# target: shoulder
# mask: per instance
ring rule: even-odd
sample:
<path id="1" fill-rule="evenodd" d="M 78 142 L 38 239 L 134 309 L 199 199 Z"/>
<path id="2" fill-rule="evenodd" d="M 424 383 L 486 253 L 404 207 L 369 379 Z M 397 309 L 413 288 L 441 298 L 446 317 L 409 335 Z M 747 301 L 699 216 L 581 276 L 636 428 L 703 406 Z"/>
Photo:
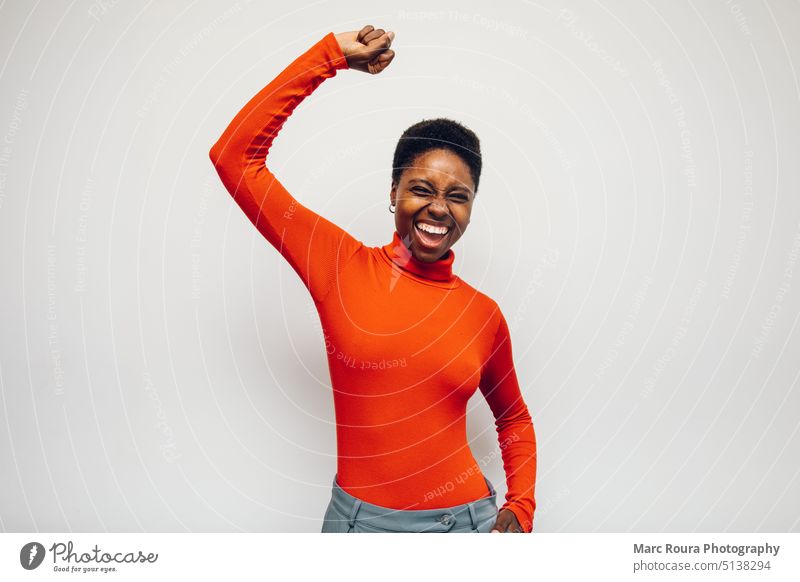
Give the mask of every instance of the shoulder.
<path id="1" fill-rule="evenodd" d="M 462 278 L 457 276 L 457 277 L 460 282 L 460 288 L 462 292 L 468 295 L 481 305 L 495 309 L 499 309 L 497 302 L 484 292 L 469 283 Z"/>
<path id="2" fill-rule="evenodd" d="M 459 289 L 461 293 L 465 294 L 464 301 L 471 305 L 470 309 L 478 311 L 485 320 L 492 320 L 492 325 L 486 326 L 493 331 L 496 330 L 504 316 L 499 303 L 487 294 L 481 291 L 460 278 L 460 284 Z"/>

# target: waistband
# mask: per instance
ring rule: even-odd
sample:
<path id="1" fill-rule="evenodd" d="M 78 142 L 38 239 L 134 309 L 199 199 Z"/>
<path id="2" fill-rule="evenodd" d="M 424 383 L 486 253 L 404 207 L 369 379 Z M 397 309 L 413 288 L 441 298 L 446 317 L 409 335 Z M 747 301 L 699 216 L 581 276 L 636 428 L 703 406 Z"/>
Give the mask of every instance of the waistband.
<path id="1" fill-rule="evenodd" d="M 357 521 L 366 529 L 374 529 L 378 531 L 423 532 L 478 531 L 478 527 L 496 518 L 497 512 L 495 488 L 489 479 L 483 476 L 489 490 L 490 494 L 475 501 L 451 507 L 417 510 L 401 510 L 384 507 L 370 503 L 354 496 L 342 489 L 337 482 L 338 473 L 333 479 L 331 503 L 338 514 L 346 518 L 351 529 Z"/>

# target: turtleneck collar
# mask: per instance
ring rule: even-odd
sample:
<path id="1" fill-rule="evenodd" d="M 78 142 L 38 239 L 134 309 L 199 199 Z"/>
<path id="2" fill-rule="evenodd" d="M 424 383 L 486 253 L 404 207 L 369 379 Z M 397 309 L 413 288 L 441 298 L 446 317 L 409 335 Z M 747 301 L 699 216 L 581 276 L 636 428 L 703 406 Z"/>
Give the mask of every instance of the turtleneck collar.
<path id="1" fill-rule="evenodd" d="M 382 251 L 387 258 L 403 270 L 423 279 L 447 284 L 455 282 L 456 278 L 452 271 L 452 266 L 455 256 L 452 247 L 441 259 L 429 263 L 416 259 L 395 230 L 393 234 L 392 242 L 382 247 Z"/>

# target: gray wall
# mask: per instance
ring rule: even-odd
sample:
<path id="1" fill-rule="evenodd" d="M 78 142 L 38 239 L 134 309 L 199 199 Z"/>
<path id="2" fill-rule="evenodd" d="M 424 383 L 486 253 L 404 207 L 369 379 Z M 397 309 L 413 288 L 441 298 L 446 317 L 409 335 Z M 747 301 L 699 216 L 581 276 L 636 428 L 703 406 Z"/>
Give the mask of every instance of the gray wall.
<path id="1" fill-rule="evenodd" d="M 374 247 L 389 242 L 394 225 L 388 207 L 391 154 L 402 129 L 424 117 L 449 116 L 469 125 L 482 139 L 485 167 L 469 233 L 455 246 L 457 274 L 499 302 L 511 326 L 517 370 L 539 439 L 536 531 L 800 531 L 798 318 L 800 314 L 800 88 L 798 77 L 800 6 L 795 2 L 510 2 L 498 12 L 484 2 L 443 2 L 433 12 L 423 3 L 319 2 L 276 8 L 258 1 L 138 3 L 97 0 L 60 5 L 9 1 L 0 8 L 0 424 L 0 528 L 6 531 L 318 531 L 335 469 L 335 426 L 322 335 L 310 298 L 294 272 L 255 230 L 221 186 L 207 152 L 237 110 L 287 64 L 329 31 L 355 30 L 367 23 L 396 31 L 396 61 L 378 77 L 342 70 L 298 108 L 273 146 L 271 167 L 298 199 Z M 491 413 L 478 392 L 467 415 L 472 450 L 502 497 L 506 490 Z"/>

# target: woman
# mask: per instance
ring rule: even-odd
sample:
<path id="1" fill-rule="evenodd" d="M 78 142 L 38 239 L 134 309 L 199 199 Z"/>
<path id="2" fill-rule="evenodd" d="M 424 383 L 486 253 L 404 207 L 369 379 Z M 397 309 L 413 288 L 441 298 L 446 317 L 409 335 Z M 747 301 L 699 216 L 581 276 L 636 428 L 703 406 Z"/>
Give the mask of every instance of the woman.
<path id="1" fill-rule="evenodd" d="M 324 330 L 336 414 L 338 462 L 322 532 L 531 532 L 535 507 L 536 443 L 531 419 L 517 384 L 507 323 L 496 302 L 452 274 L 453 246 L 467 228 L 482 166 L 478 138 L 461 124 L 445 119 L 423 121 L 406 130 L 395 149 L 389 209 L 394 212 L 395 231 L 389 244 L 371 248 L 296 201 L 264 164 L 274 138 L 298 104 L 341 68 L 378 74 L 394 59 L 393 33 L 367 26 L 358 31 L 325 35 L 249 101 L 229 125 L 209 153 L 223 183 L 253 224 L 293 267 L 312 296 Z M 497 511 L 494 489 L 473 458 L 466 439 L 465 404 L 479 387 L 494 415 L 508 487 L 505 504 Z"/>

